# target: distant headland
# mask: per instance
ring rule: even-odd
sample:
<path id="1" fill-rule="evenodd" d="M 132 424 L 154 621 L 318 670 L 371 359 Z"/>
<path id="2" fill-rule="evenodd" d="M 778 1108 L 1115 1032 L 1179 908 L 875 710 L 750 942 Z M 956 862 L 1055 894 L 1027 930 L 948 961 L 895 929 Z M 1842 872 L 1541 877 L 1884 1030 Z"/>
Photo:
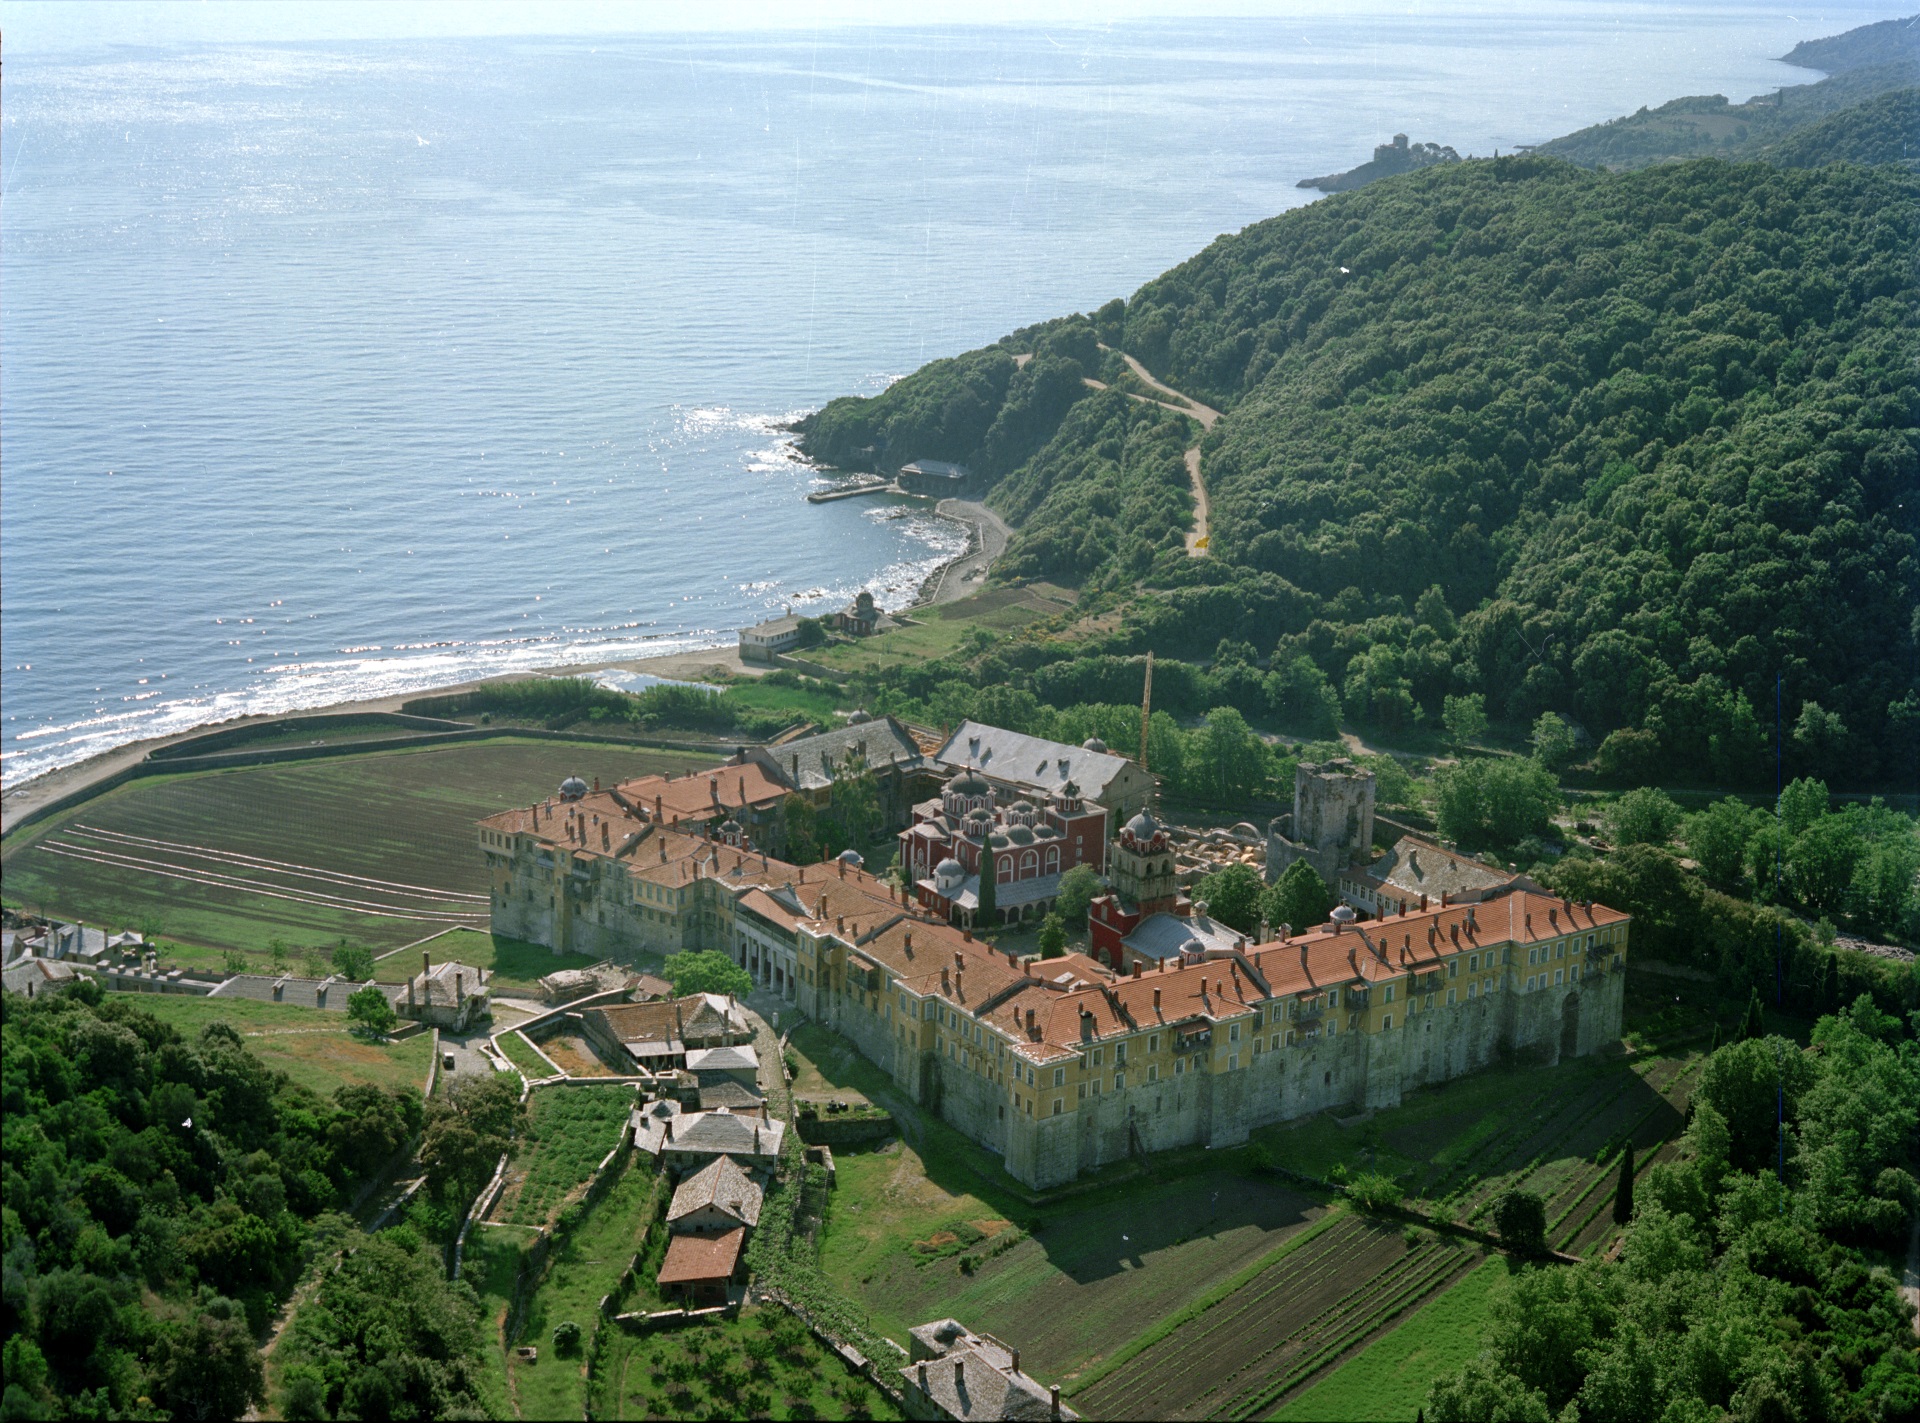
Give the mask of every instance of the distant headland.
<path id="1" fill-rule="evenodd" d="M 1303 179 L 1296 185 L 1301 188 L 1333 193 L 1351 190 L 1385 177 L 1401 174 L 1437 164 L 1460 161 L 1460 156 L 1453 147 L 1429 143 L 1409 143 L 1408 135 L 1394 134 L 1392 142 L 1376 146 L 1372 160 L 1347 172 Z"/>

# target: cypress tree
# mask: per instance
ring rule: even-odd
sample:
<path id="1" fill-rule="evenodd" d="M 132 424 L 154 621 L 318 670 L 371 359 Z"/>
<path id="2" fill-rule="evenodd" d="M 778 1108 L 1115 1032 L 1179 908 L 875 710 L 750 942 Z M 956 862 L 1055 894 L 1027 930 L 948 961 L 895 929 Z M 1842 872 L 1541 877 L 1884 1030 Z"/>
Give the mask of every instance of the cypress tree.
<path id="1" fill-rule="evenodd" d="M 983 857 L 978 898 L 978 917 L 983 931 L 992 928 L 997 918 L 997 878 L 996 857 L 993 850 L 989 844 Z"/>
<path id="2" fill-rule="evenodd" d="M 1758 995 L 1757 989 L 1751 989 L 1750 1000 L 1742 1035 L 1743 1039 L 1757 1039 L 1765 1036 L 1765 1031 L 1761 1004 Z"/>
<path id="3" fill-rule="evenodd" d="M 1624 1147 L 1621 1158 L 1620 1170 L 1613 1211 L 1613 1218 L 1616 1224 L 1624 1226 L 1630 1222 L 1633 1214 L 1634 1179 L 1634 1152 L 1630 1143 Z"/>

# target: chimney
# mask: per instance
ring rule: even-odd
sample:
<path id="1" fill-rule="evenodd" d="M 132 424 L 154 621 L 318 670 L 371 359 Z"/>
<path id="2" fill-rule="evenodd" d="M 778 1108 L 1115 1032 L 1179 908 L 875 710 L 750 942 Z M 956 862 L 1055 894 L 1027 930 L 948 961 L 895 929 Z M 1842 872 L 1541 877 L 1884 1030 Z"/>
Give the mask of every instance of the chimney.
<path id="1" fill-rule="evenodd" d="M 951 988 L 950 979 L 950 970 L 944 966 L 941 970 L 941 991 L 943 995 L 949 993 Z"/>
<path id="2" fill-rule="evenodd" d="M 664 823 L 663 801 L 661 795 L 656 793 L 654 800 L 654 819 L 656 823 Z"/>
<path id="3" fill-rule="evenodd" d="M 954 951 L 954 967 L 956 972 L 964 970 L 964 955 L 959 951 Z"/>
<path id="4" fill-rule="evenodd" d="M 1056 1421 L 1061 1419 L 1060 1387 L 1056 1384 L 1050 1387 L 1050 1393 L 1051 1419 Z"/>
<path id="5" fill-rule="evenodd" d="M 422 955 L 422 971 L 423 975 L 430 973 L 431 967 L 429 952 L 423 950 Z"/>
<path id="6" fill-rule="evenodd" d="M 1138 979 L 1141 975 L 1141 962 L 1137 959 L 1131 964 L 1131 978 Z"/>
<path id="7" fill-rule="evenodd" d="M 1035 1031 L 1035 1010 L 1030 1007 L 1026 1010 L 1026 1029 L 1031 1036 Z"/>
<path id="8" fill-rule="evenodd" d="M 1428 896 L 1424 891 L 1420 897 L 1420 908 L 1423 913 L 1428 909 Z"/>
<path id="9" fill-rule="evenodd" d="M 602 832 L 602 849 L 605 851 L 610 849 L 610 822 L 602 822 L 601 826 Z"/>
<path id="10" fill-rule="evenodd" d="M 601 784 L 600 777 L 595 776 L 593 783 L 593 789 L 597 794 L 601 789 Z"/>
<path id="11" fill-rule="evenodd" d="M 844 935 L 846 927 L 846 921 L 844 916 L 838 916 L 836 920 L 836 931 Z"/>
<path id="12" fill-rule="evenodd" d="M 963 970 L 956 970 L 954 977 L 954 996 L 958 999 L 964 999 L 963 976 Z"/>
<path id="13" fill-rule="evenodd" d="M 963 927 L 963 941 L 968 942 L 972 942 L 970 928 L 966 927 Z"/>
<path id="14" fill-rule="evenodd" d="M 747 796 L 745 788 L 744 775 L 738 777 L 738 788 L 739 802 L 744 811 L 747 803 Z"/>
<path id="15" fill-rule="evenodd" d="M 955 1390 L 959 1391 L 964 1389 L 964 1359 L 956 1358 L 953 1362 Z"/>
<path id="16" fill-rule="evenodd" d="M 673 1117 L 669 1116 L 663 1119 L 665 1141 L 669 1143 L 673 1140 L 672 1118 Z"/>
<path id="17" fill-rule="evenodd" d="M 912 941 L 912 932 L 907 930 L 904 934 L 903 944 L 904 950 L 908 955 L 911 955 L 913 946 Z"/>
<path id="18" fill-rule="evenodd" d="M 1443 909 L 1450 906 L 1451 901 L 1451 896 L 1449 891 L 1442 891 L 1441 896 L 1441 906 Z"/>
<path id="19" fill-rule="evenodd" d="M 843 881 L 846 876 L 846 862 L 843 860 L 836 860 L 839 871 L 839 876 Z"/>
<path id="20" fill-rule="evenodd" d="M 456 992 L 453 1005 L 458 1008 L 464 997 L 463 985 L 464 975 L 456 972 L 455 979 Z"/>
<path id="21" fill-rule="evenodd" d="M 1156 1014 L 1160 1014 L 1161 1006 L 1162 991 L 1158 986 L 1153 989 L 1153 1007 Z"/>
<path id="22" fill-rule="evenodd" d="M 1020 1374 L 1020 1358 L 1019 1351 L 1016 1349 L 1011 1351 L 1012 1357 L 1010 1372 L 1016 1375 Z"/>
<path id="23" fill-rule="evenodd" d="M 922 1360 L 918 1365 L 918 1381 L 920 1389 L 925 1394 L 928 1390 L 927 1364 Z"/>

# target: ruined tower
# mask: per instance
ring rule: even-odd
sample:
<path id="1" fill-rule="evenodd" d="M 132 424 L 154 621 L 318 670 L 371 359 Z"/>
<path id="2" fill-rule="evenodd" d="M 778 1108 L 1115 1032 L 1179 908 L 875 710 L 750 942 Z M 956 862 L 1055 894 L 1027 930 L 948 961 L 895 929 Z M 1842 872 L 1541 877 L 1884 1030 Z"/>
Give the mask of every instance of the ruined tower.
<path id="1" fill-rule="evenodd" d="M 1308 860 L 1330 888 L 1336 888 L 1339 872 L 1355 861 L 1364 863 L 1372 857 L 1375 783 L 1374 774 L 1343 757 L 1318 765 L 1302 762 L 1296 769 L 1293 815 L 1274 819 L 1268 829 L 1266 879 L 1273 883 L 1294 860 Z"/>

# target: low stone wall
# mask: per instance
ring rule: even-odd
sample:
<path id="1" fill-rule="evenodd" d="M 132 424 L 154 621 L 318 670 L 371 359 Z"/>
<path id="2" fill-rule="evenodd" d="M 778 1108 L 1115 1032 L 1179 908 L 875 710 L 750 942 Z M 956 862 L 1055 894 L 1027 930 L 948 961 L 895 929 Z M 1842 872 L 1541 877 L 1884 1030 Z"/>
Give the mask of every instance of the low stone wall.
<path id="1" fill-rule="evenodd" d="M 890 1113 L 876 1116 L 800 1116 L 796 1123 L 801 1140 L 807 1144 L 846 1148 L 888 1139 L 897 1133 L 898 1125 Z"/>

